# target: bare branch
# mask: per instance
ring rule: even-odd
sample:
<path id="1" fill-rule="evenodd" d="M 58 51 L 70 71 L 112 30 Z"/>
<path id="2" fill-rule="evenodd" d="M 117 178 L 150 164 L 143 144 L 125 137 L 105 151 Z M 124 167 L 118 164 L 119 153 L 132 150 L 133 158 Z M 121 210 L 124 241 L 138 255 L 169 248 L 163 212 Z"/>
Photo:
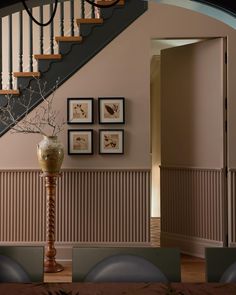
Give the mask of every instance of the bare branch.
<path id="1" fill-rule="evenodd" d="M 55 85 L 50 89 L 46 92 L 47 85 L 46 81 L 42 82 L 39 78 L 33 77 L 36 81 L 37 89 L 33 89 L 30 87 L 26 89 L 29 92 L 27 96 L 23 96 L 19 98 L 15 99 L 12 95 L 6 95 L 7 102 L 5 106 L 0 106 L 0 122 L 8 127 L 10 125 L 13 133 L 27 133 L 25 134 L 33 133 L 40 134 L 48 136 L 55 136 L 61 132 L 66 122 L 64 121 L 58 121 L 57 119 L 60 114 L 53 109 L 53 105 L 55 94 L 59 84 L 59 80 L 57 80 Z M 39 95 L 42 100 L 42 102 L 35 111 L 34 117 L 30 116 L 30 111 L 32 106 L 33 98 L 35 94 Z M 20 106 L 24 111 L 25 116 L 21 118 L 14 113 L 14 108 L 16 105 Z M 51 96 L 45 97 L 48 91 L 52 92 Z"/>

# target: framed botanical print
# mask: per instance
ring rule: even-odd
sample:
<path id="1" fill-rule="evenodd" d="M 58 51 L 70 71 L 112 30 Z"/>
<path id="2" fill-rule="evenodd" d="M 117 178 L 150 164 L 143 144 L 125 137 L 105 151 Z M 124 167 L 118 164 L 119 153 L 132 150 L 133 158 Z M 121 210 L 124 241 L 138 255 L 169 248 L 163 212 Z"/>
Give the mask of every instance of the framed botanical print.
<path id="1" fill-rule="evenodd" d="M 124 124 L 125 122 L 125 101 L 124 97 L 109 97 L 111 98 L 105 97 L 98 98 L 99 114 L 98 112 L 99 118 L 99 123 L 102 124 Z"/>
<path id="2" fill-rule="evenodd" d="M 92 124 L 93 122 L 93 98 L 68 98 L 67 101 L 67 120 L 68 124 Z"/>
<path id="3" fill-rule="evenodd" d="M 91 129 L 72 129 L 68 130 L 68 154 L 71 155 L 86 155 L 93 154 L 93 130 Z"/>
<path id="4" fill-rule="evenodd" d="M 124 152 L 124 130 L 120 129 L 110 129 L 104 130 L 106 129 L 100 129 L 99 132 L 99 153 L 102 154 L 123 154 Z"/>

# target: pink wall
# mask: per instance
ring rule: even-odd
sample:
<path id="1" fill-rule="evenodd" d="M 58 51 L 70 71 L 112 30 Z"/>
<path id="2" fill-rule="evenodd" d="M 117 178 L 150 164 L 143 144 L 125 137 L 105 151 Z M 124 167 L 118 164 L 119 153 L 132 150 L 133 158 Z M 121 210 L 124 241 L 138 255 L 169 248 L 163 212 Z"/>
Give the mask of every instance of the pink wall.
<path id="1" fill-rule="evenodd" d="M 207 40 L 192 44 L 170 48 L 161 51 L 161 164 L 164 166 L 180 167 L 223 168 L 225 164 L 223 160 L 224 156 L 223 144 L 224 140 L 224 101 L 225 97 L 224 92 L 224 77 L 223 73 L 224 57 L 224 38 L 214 38 L 216 39 Z"/>
<path id="2" fill-rule="evenodd" d="M 64 168 L 150 168 L 151 164 L 149 150 L 150 138 L 150 38 L 175 38 L 180 37 L 195 38 L 221 36 L 228 36 L 228 48 L 229 56 L 228 79 L 229 117 L 229 160 L 231 166 L 236 166 L 236 158 L 235 154 L 236 140 L 234 133 L 236 122 L 235 112 L 236 108 L 236 102 L 234 98 L 236 91 L 235 77 L 236 59 L 236 35 L 234 30 L 216 20 L 185 9 L 150 2 L 148 12 L 141 17 L 77 73 L 66 82 L 59 90 L 57 94 L 57 106 L 62 112 L 62 116 L 66 119 L 66 105 L 67 97 L 124 96 L 126 99 L 126 124 L 120 127 L 125 128 L 125 155 L 115 156 L 102 156 L 97 154 L 97 148 L 95 148 L 96 154 L 92 156 L 65 156 Z M 0 168 L 37 168 L 36 146 L 41 137 L 32 135 L 17 135 L 8 133 L 1 138 L 0 151 Z M 67 125 L 60 137 L 65 146 L 67 145 Z M 100 127 L 97 122 L 93 127 L 95 131 L 95 144 L 99 145 L 97 141 L 98 136 L 97 132 Z M 72 128 L 80 128 L 79 125 Z"/>

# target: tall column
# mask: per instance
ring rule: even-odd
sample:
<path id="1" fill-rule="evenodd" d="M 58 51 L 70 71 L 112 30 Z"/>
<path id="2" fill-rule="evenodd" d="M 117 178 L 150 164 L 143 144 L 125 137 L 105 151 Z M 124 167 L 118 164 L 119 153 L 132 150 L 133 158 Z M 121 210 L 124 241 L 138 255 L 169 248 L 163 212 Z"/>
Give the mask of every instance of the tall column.
<path id="1" fill-rule="evenodd" d="M 45 180 L 46 196 L 47 200 L 46 204 L 47 208 L 46 207 L 47 212 L 46 217 L 46 249 L 45 256 L 44 271 L 47 273 L 53 273 L 62 271 L 64 269 L 63 266 L 57 263 L 55 258 L 56 256 L 56 249 L 54 245 L 55 239 L 55 212 L 56 192 L 57 180 L 60 175 L 59 173 L 47 173 L 45 172 L 41 175 Z"/>

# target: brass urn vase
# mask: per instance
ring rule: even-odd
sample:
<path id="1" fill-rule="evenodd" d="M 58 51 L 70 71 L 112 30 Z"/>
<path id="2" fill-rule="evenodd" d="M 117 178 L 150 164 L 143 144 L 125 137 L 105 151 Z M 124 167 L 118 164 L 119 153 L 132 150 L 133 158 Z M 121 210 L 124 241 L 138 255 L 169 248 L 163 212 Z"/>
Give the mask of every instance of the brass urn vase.
<path id="1" fill-rule="evenodd" d="M 37 153 L 39 165 L 43 172 L 50 173 L 59 173 L 61 168 L 62 163 L 64 158 L 64 148 L 63 144 L 59 141 L 58 140 L 57 136 L 44 136 L 43 140 L 38 144 L 37 149 Z"/>

